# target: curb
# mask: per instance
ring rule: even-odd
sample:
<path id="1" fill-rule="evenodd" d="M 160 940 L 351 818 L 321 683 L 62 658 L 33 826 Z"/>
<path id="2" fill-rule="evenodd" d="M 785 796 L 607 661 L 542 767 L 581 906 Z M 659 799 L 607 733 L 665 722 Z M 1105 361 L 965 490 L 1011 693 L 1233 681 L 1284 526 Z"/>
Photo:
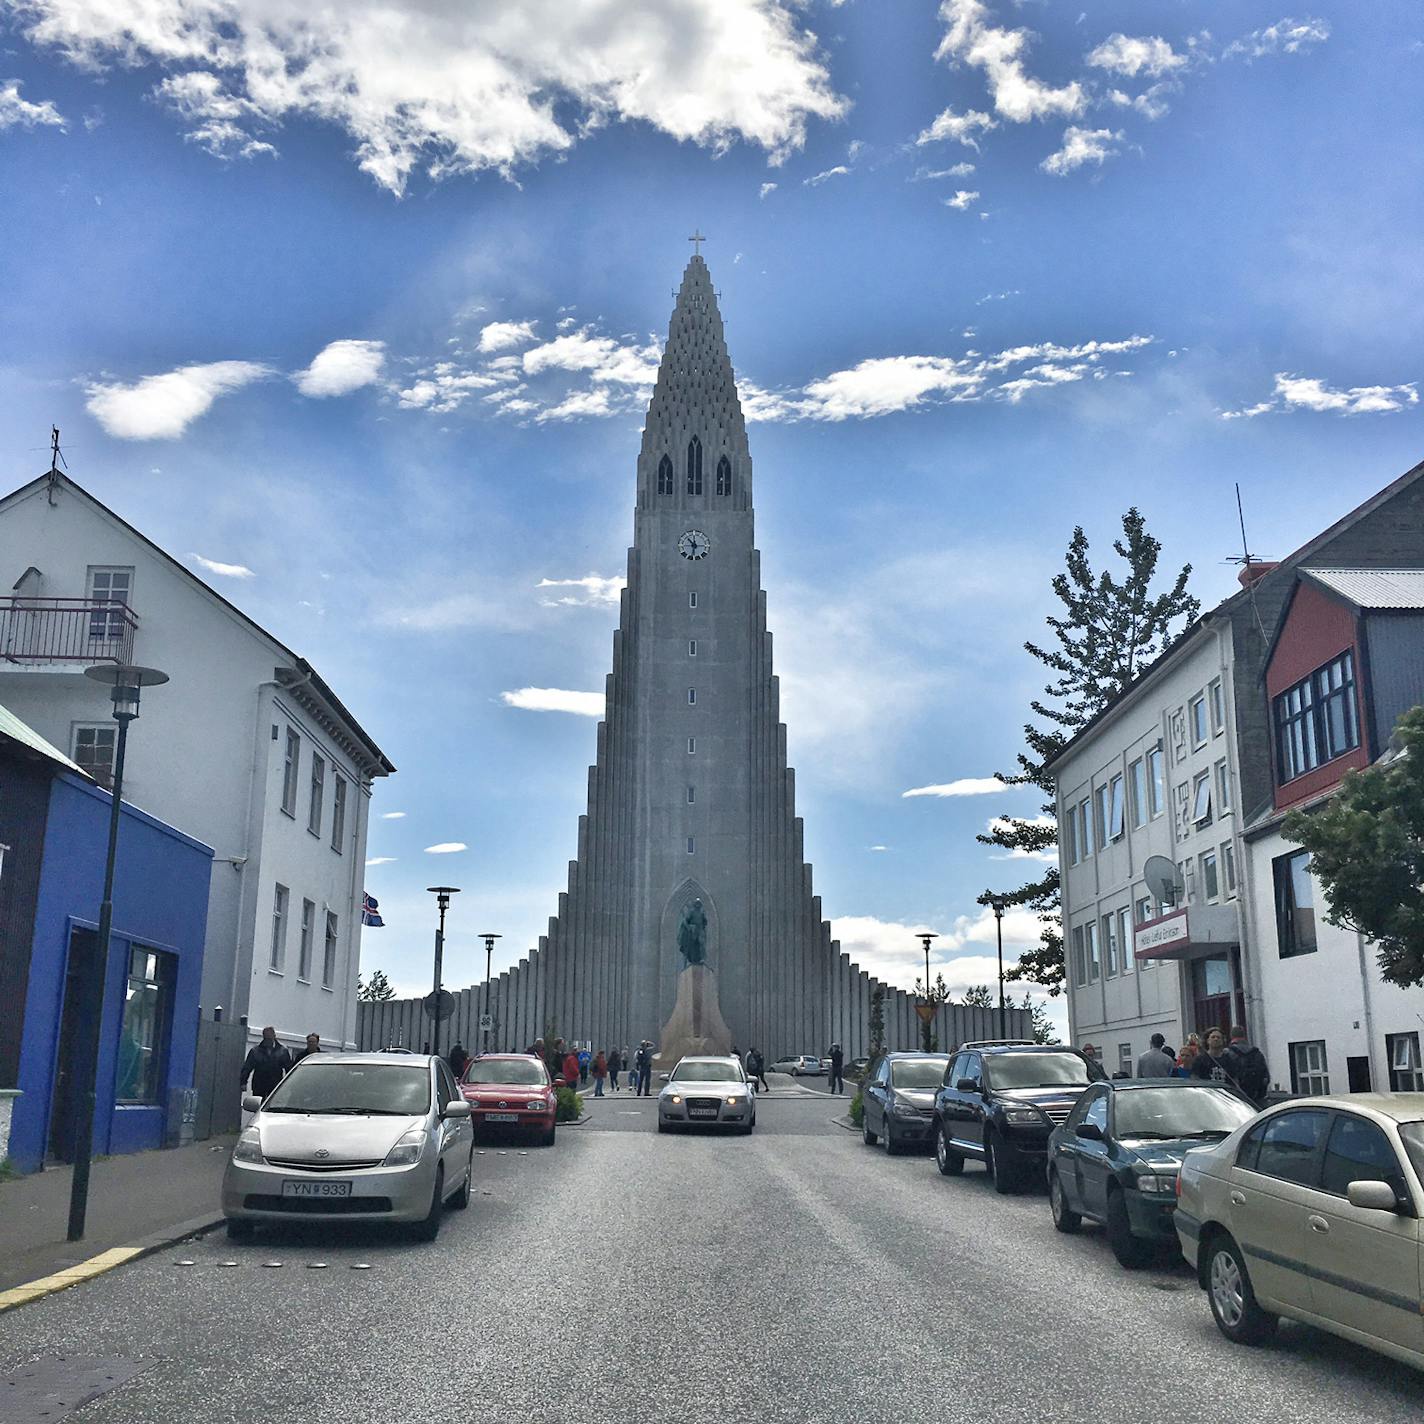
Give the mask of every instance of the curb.
<path id="1" fill-rule="evenodd" d="M 830 1120 L 832 1124 L 851 1132 L 856 1132 L 860 1130 L 852 1120 L 848 1117 L 844 1117 L 834 1118 Z"/>
<path id="2" fill-rule="evenodd" d="M 223 1225 L 225 1218 L 220 1214 L 209 1214 L 188 1220 L 123 1246 L 112 1248 L 62 1271 L 0 1292 L 0 1314 L 54 1294 L 113 1270 L 119 1266 L 151 1254 L 189 1238 L 203 1235 Z"/>

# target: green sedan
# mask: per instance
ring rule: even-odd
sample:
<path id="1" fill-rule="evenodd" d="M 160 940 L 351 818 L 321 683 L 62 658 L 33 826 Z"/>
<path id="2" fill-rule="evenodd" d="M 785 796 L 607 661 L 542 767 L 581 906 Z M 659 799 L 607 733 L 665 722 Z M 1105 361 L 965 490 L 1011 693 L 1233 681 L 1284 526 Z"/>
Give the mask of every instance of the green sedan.
<path id="1" fill-rule="evenodd" d="M 1056 1228 L 1067 1233 L 1076 1232 L 1085 1218 L 1102 1223 L 1118 1262 L 1128 1269 L 1146 1264 L 1160 1243 L 1176 1242 L 1173 1222 L 1178 1174 L 1186 1151 L 1220 1141 L 1255 1114 L 1255 1109 L 1227 1087 L 1190 1080 L 1142 1079 L 1101 1082 L 1091 1086 L 1079 1099 L 1067 1119 L 1049 1137 L 1047 1167 L 1050 1204 Z"/>

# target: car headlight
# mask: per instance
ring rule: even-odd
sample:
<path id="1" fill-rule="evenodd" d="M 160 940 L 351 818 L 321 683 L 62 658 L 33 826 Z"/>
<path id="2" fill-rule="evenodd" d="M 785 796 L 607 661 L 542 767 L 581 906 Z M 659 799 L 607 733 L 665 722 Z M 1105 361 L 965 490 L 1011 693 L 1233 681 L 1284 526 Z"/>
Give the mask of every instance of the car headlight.
<path id="1" fill-rule="evenodd" d="M 527 1104 L 527 1110 L 536 1112 L 545 1110 L 547 1105 L 541 1100 L 530 1100 Z"/>
<path id="2" fill-rule="evenodd" d="M 259 1130 L 255 1127 L 251 1126 L 242 1131 L 232 1151 L 232 1160 L 237 1162 L 261 1164 L 265 1160 L 261 1151 Z"/>
<path id="3" fill-rule="evenodd" d="M 920 1116 L 920 1110 L 912 1103 L 898 1100 L 893 1104 L 892 1111 L 894 1115 L 913 1118 Z"/>
<path id="4" fill-rule="evenodd" d="M 1136 1184 L 1140 1192 L 1156 1195 L 1174 1195 L 1176 1188 L 1176 1176 L 1145 1173 L 1137 1177 Z"/>
<path id="5" fill-rule="evenodd" d="M 427 1139 L 427 1134 L 424 1128 L 414 1128 L 405 1133 L 394 1145 L 385 1157 L 383 1166 L 398 1166 L 413 1165 L 419 1161 L 423 1153 Z"/>
<path id="6" fill-rule="evenodd" d="M 744 1100 L 740 1095 L 731 1095 L 726 1098 L 726 1102 L 728 1106 L 740 1106 Z"/>
<path id="7" fill-rule="evenodd" d="M 1019 1124 L 1036 1124 L 1043 1121 L 1036 1109 L 1019 1107 L 1020 1108 L 1005 1108 L 1004 1113 L 1005 1122 Z"/>
<path id="8" fill-rule="evenodd" d="M 669 1095 L 668 1098 L 669 1103 L 676 1105 L 680 1105 L 682 1101 L 681 1095 L 675 1093 Z"/>

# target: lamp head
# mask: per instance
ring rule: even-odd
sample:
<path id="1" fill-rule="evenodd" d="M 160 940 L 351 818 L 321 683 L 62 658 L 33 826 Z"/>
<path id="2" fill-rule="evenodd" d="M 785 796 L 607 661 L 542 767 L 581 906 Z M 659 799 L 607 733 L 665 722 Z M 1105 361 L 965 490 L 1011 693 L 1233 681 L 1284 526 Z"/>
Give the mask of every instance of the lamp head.
<path id="1" fill-rule="evenodd" d="M 459 887 L 439 886 L 427 887 L 428 892 L 437 895 L 437 907 L 442 911 L 449 907 L 450 896 L 460 892 Z"/>
<path id="2" fill-rule="evenodd" d="M 122 724 L 136 719 L 139 713 L 140 692 L 143 687 L 160 685 L 169 681 L 169 675 L 157 669 L 125 664 L 102 664 L 85 669 L 85 676 L 110 688 L 110 695 L 113 706 L 112 718 Z"/>

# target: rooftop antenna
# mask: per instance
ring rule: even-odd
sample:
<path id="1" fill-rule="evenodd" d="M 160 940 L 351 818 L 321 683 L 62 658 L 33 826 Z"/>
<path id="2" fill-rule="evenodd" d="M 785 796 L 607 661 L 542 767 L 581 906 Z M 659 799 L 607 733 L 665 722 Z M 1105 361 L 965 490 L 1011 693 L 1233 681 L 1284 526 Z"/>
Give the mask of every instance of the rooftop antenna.
<path id="1" fill-rule="evenodd" d="M 1226 562 L 1242 564 L 1244 576 L 1243 582 L 1249 597 L 1253 616 L 1264 646 L 1269 643 L 1256 599 L 1255 582 L 1250 573 L 1253 562 L 1258 558 L 1250 552 L 1247 538 L 1240 485 L 1238 480 L 1234 485 L 1238 510 L 1238 519 L 1242 542 L 1242 555 L 1238 558 L 1229 558 Z"/>
<path id="2" fill-rule="evenodd" d="M 63 463 L 67 470 L 67 464 L 60 449 L 60 431 L 58 425 L 53 425 L 51 433 L 51 448 L 52 456 L 51 467 L 47 473 L 48 487 L 48 502 L 52 507 L 56 502 L 55 498 L 60 478 L 59 466 Z"/>

